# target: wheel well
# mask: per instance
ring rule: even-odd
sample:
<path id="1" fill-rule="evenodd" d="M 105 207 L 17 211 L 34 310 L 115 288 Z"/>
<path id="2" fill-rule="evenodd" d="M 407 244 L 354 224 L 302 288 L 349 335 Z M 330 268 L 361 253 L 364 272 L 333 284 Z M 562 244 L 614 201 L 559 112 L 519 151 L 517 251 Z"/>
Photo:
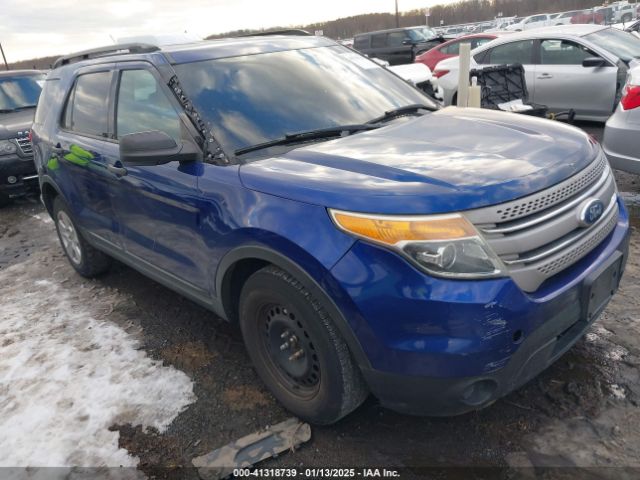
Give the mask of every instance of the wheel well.
<path id="1" fill-rule="evenodd" d="M 44 183 L 41 190 L 42 198 L 46 208 L 50 215 L 53 216 L 53 202 L 58 193 L 53 186 L 48 183 Z"/>
<path id="2" fill-rule="evenodd" d="M 254 258 L 240 260 L 232 265 L 225 273 L 221 288 L 221 295 L 224 311 L 226 312 L 228 320 L 232 323 L 238 323 L 238 315 L 239 299 L 242 288 L 247 279 L 255 272 L 270 264 L 268 261 Z"/>

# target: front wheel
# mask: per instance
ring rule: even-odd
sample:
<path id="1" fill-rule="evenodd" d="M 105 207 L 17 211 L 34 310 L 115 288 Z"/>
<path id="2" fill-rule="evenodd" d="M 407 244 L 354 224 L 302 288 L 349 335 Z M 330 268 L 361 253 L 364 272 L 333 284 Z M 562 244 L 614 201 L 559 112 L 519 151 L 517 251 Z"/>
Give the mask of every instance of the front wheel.
<path id="1" fill-rule="evenodd" d="M 88 244 L 82 236 L 73 220 L 67 207 L 60 197 L 55 197 L 53 204 L 53 216 L 60 241 L 66 255 L 73 268 L 82 276 L 90 278 L 105 272 L 109 268 L 111 261 L 107 255 Z"/>
<path id="2" fill-rule="evenodd" d="M 360 372 L 329 314 L 318 301 L 290 274 L 273 266 L 268 266 L 253 274 L 244 285 L 240 297 L 240 325 L 247 350 L 258 374 L 273 394 L 286 408 L 299 417 L 314 424 L 332 424 L 359 406 L 366 397 L 368 392 Z"/>

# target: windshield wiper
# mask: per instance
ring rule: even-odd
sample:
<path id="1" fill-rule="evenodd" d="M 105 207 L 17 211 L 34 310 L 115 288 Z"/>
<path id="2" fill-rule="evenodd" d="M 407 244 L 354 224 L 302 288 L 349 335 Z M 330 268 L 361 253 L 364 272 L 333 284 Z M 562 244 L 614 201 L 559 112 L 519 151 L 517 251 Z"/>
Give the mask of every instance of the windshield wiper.
<path id="1" fill-rule="evenodd" d="M 36 108 L 38 106 L 36 105 L 26 105 L 24 106 L 17 107 L 13 110 L 16 111 L 18 111 L 28 109 Z"/>
<path id="2" fill-rule="evenodd" d="M 366 124 L 375 124 L 385 122 L 401 116 L 412 114 L 417 114 L 421 110 L 427 110 L 432 111 L 432 108 L 422 104 L 413 104 L 405 106 L 385 112 L 382 116 L 375 118 Z"/>
<path id="3" fill-rule="evenodd" d="M 379 127 L 369 124 L 356 124 L 354 125 L 348 125 L 318 129 L 295 133 L 287 134 L 283 137 L 258 144 L 238 149 L 233 153 L 237 156 L 275 146 L 295 144 L 310 140 L 314 140 L 334 137 L 366 130 L 371 130 Z"/>
<path id="4" fill-rule="evenodd" d="M 25 105 L 27 106 L 23 106 L 10 109 L 0 109 L 0 113 L 10 113 L 26 109 L 35 108 L 38 106 L 36 105 Z"/>

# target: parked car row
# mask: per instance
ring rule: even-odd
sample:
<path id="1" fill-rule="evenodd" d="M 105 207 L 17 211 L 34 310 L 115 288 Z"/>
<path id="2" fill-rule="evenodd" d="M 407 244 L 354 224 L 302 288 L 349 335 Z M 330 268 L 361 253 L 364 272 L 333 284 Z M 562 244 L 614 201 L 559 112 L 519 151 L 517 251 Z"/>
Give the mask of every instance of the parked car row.
<path id="1" fill-rule="evenodd" d="M 502 31 L 522 31 L 549 26 L 576 24 L 601 24 L 628 23 L 640 18 L 640 3 L 630 3 L 626 1 L 619 1 L 604 6 L 587 9 L 553 13 L 543 13 L 522 17 L 510 17 L 506 18 L 500 17 L 490 21 L 436 28 L 437 33 L 452 36 L 462 36 L 476 33 Z"/>

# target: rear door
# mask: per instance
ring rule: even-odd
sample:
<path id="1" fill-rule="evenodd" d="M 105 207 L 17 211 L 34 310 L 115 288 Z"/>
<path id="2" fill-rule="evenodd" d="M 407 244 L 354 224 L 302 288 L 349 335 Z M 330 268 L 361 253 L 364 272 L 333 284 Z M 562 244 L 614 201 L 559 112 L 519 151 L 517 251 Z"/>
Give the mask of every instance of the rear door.
<path id="1" fill-rule="evenodd" d="M 52 157 L 48 159 L 48 167 L 55 173 L 56 181 L 62 183 L 70 207 L 76 220 L 87 233 L 97 235 L 114 244 L 119 245 L 118 229 L 112 201 L 112 193 L 116 179 L 109 170 L 109 166 L 117 160 L 118 146 L 111 138 L 109 103 L 114 76 L 114 63 L 80 69 L 66 100 L 60 127 L 54 147 Z"/>
<path id="2" fill-rule="evenodd" d="M 126 252 L 136 260 L 160 270 L 166 275 L 179 279 L 193 287 L 204 290 L 207 284 L 206 262 L 200 227 L 200 208 L 197 181 L 203 170 L 202 162 L 191 162 L 183 164 L 175 162 L 152 166 L 130 166 L 118 164 L 123 170 L 119 176 L 114 201 L 119 221 L 122 240 Z M 114 110 L 115 123 L 114 132 L 115 141 L 119 142 L 124 135 L 148 131 L 162 131 L 174 139 L 177 144 L 194 141 L 193 132 L 179 104 L 166 86 L 155 68 L 144 62 L 128 62 L 117 65 Z"/>
<path id="3" fill-rule="evenodd" d="M 474 57 L 477 63 L 484 65 L 503 65 L 522 64 L 525 71 L 525 78 L 531 101 L 531 93 L 535 87 L 534 40 L 522 40 L 499 45 L 487 51 L 482 52 Z"/>
<path id="4" fill-rule="evenodd" d="M 605 117 L 611 114 L 615 102 L 617 75 L 618 68 L 608 63 L 602 67 L 583 67 L 583 60 L 589 57 L 599 57 L 596 53 L 574 41 L 555 39 L 545 39 L 538 42 L 536 47 L 538 51 L 538 63 L 535 67 L 535 88 L 531 91 L 533 102 L 550 107 L 551 111 L 556 112 L 574 109 L 578 115 L 592 117 Z"/>

